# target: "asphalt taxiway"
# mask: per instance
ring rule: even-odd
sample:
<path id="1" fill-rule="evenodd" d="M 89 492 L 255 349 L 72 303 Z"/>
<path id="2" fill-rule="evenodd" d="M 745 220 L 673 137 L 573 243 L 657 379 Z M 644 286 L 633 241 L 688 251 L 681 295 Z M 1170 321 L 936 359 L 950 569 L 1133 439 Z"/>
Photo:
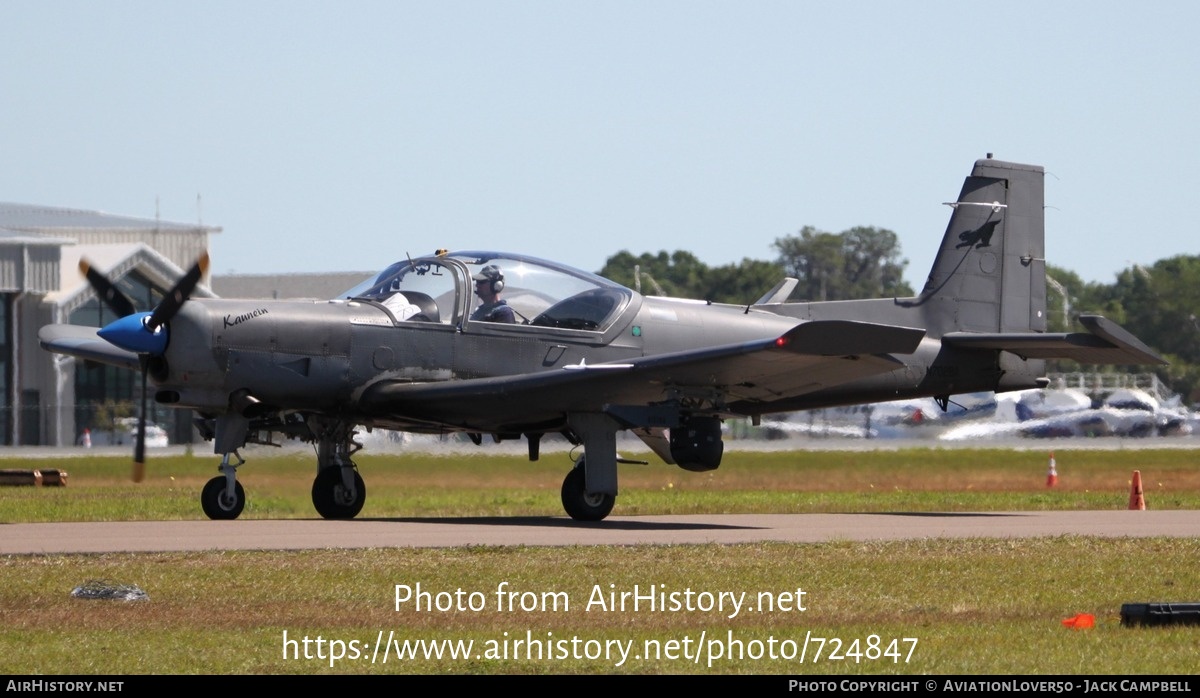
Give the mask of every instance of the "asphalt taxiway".
<path id="1" fill-rule="evenodd" d="M 613 516 L 599 523 L 579 523 L 564 517 L 521 517 L 265 520 L 37 523 L 0 524 L 0 554 L 37 554 L 246 550 L 355 549 L 409 547 L 605 545 L 739 543 L 767 541 L 795 542 L 856 541 L 947 538 L 1022 538 L 1073 535 L 1112 537 L 1200 537 L 1200 512 L 1177 510 L 1151 511 L 1089 511 L 727 515 L 694 515 L 629 517 Z"/>

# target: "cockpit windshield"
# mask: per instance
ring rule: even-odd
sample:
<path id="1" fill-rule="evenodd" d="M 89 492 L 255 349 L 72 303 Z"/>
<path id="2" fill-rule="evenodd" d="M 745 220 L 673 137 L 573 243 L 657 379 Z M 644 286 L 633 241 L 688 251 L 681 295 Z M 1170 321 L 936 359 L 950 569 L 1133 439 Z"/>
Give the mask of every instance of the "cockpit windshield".
<path id="1" fill-rule="evenodd" d="M 436 259 L 420 258 L 395 263 L 376 276 L 368 279 L 344 293 L 339 297 L 374 301 L 382 304 L 399 320 L 411 320 L 450 324 L 454 322 L 457 303 L 459 281 L 455 266 Z"/>
<path id="2" fill-rule="evenodd" d="M 512 324 L 602 332 L 628 303 L 633 294 L 629 289 L 599 276 L 536 258 L 491 252 L 458 252 L 398 262 L 340 296 L 382 303 L 399 320 L 422 320 L 456 325 L 461 321 L 507 322 Z"/>

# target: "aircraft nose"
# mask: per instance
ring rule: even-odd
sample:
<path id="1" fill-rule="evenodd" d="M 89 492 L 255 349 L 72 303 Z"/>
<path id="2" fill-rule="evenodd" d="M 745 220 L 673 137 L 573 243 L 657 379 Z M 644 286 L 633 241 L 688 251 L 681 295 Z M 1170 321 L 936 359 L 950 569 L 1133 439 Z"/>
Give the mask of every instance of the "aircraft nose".
<path id="1" fill-rule="evenodd" d="M 162 325 L 151 331 L 145 326 L 152 313 L 146 312 L 139 312 L 117 319 L 98 331 L 99 336 L 117 347 L 139 354 L 161 355 L 165 351 L 168 335 L 166 328 Z"/>

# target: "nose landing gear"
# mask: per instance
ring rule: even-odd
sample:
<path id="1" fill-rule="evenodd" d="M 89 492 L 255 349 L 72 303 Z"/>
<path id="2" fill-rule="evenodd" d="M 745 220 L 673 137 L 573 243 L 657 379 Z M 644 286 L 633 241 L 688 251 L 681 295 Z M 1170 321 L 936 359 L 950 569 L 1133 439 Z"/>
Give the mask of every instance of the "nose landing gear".
<path id="1" fill-rule="evenodd" d="M 223 474 L 213 478 L 206 483 L 201 494 L 202 509 L 209 518 L 215 520 L 229 520 L 236 519 L 244 509 L 246 497 L 243 487 L 236 479 L 236 468 L 246 462 L 235 451 L 231 453 L 237 458 L 238 463 L 230 464 L 230 453 L 224 453 L 220 467 Z"/>

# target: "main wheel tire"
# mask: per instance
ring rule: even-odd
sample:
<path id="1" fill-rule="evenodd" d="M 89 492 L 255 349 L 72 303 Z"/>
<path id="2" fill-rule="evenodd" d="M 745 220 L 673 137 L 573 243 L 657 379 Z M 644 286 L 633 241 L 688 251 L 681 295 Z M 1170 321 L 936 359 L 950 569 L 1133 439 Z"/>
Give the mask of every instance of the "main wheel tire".
<path id="1" fill-rule="evenodd" d="M 317 512 L 325 519 L 352 519 L 363 509 L 366 494 L 364 481 L 356 470 L 354 474 L 355 495 L 345 488 L 340 467 L 328 467 L 320 470 L 315 478 L 312 489 L 312 501 Z"/>
<path id="2" fill-rule="evenodd" d="M 600 521 L 607 517 L 615 504 L 615 495 L 600 493 L 587 493 L 584 460 L 580 458 L 577 465 L 568 473 L 564 479 L 561 490 L 561 500 L 566 513 L 573 519 L 580 521 Z"/>
<path id="3" fill-rule="evenodd" d="M 206 483 L 201 494 L 201 502 L 204 513 L 212 520 L 229 520 L 236 519 L 244 509 L 246 499 L 243 487 L 240 482 L 235 482 L 233 499 L 227 495 L 226 477 L 222 475 L 213 478 Z"/>

